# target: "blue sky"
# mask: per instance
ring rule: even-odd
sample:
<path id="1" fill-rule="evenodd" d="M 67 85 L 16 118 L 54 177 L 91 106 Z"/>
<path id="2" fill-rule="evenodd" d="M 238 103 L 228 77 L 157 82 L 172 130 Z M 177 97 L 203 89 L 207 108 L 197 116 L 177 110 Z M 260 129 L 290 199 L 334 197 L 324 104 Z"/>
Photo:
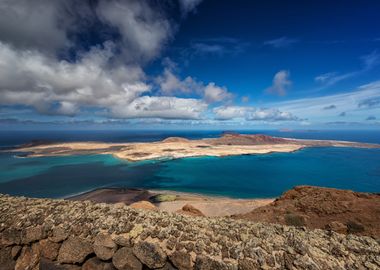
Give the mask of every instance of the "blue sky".
<path id="1" fill-rule="evenodd" d="M 380 122 L 380 3 L 373 1 L 220 1 L 213 0 L 141 1 L 101 0 L 76 2 L 39 0 L 35 3 L 5 0 L 0 5 L 0 126 L 5 129 L 28 127 L 37 129 L 56 128 L 161 128 L 280 129 L 380 129 Z"/>

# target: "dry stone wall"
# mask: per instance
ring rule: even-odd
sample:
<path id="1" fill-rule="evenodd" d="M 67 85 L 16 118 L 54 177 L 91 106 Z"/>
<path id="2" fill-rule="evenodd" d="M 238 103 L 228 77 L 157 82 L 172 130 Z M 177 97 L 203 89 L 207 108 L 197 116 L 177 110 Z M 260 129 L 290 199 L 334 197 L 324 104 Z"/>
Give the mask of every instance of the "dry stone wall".
<path id="1" fill-rule="evenodd" d="M 333 232 L 318 230 L 310 231 L 300 226 L 300 228 L 258 223 L 222 218 L 189 217 L 157 211 L 135 210 L 121 204 L 97 204 L 89 202 L 77 202 L 61 200 L 37 199 L 0 195 L 0 269 L 60 269 L 108 270 L 113 269 L 184 269 L 224 269 L 228 270 L 269 269 L 380 269 L 380 244 L 371 238 L 337 234 Z"/>

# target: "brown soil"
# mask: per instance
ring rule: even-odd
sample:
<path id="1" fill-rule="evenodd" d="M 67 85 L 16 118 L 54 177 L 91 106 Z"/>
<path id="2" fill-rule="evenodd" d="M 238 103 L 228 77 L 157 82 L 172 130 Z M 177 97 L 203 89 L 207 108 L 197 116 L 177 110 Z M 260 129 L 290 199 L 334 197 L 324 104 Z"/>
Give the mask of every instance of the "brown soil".
<path id="1" fill-rule="evenodd" d="M 299 186 L 286 192 L 272 203 L 266 206 L 257 208 L 246 214 L 234 215 L 233 218 L 245 219 L 255 221 L 284 224 L 286 225 L 303 226 L 310 228 L 330 229 L 340 233 L 349 233 L 370 236 L 380 240 L 380 194 L 360 193 L 347 190 L 341 190 L 308 186 Z"/>
<path id="2" fill-rule="evenodd" d="M 251 145 L 272 144 L 282 144 L 289 143 L 289 140 L 281 138 L 273 137 L 267 135 L 257 134 L 252 135 L 238 134 L 224 134 L 222 137 L 214 139 L 210 139 L 208 140 L 212 143 L 210 144 L 223 145 Z"/>

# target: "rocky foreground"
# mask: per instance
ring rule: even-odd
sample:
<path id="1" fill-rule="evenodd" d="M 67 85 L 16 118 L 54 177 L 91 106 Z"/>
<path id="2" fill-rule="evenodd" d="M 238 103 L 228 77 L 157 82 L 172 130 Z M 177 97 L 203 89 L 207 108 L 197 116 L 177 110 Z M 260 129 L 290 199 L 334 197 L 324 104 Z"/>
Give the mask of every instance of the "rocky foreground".
<path id="1" fill-rule="evenodd" d="M 345 269 L 380 269 L 380 244 L 371 237 L 339 234 L 331 231 L 319 230 L 309 230 L 305 228 L 252 222 L 227 218 L 213 218 L 191 217 L 157 211 L 136 210 L 121 204 L 98 204 L 87 201 L 73 201 L 25 198 L 0 195 L 0 269 L 160 269 Z"/>
<path id="2" fill-rule="evenodd" d="M 380 242 L 380 194 L 357 192 L 347 190 L 343 190 L 310 186 L 298 186 L 285 193 L 270 204 L 254 209 L 248 213 L 234 215 L 235 218 L 288 225 L 303 226 L 313 229 L 328 229 L 345 234 L 349 233 L 370 236 L 376 239 Z"/>

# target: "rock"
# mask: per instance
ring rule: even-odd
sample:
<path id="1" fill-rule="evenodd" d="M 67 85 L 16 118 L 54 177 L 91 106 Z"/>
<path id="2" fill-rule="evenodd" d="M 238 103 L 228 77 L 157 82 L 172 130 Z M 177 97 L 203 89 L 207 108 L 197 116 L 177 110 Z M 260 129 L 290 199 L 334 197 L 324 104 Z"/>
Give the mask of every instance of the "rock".
<path id="1" fill-rule="evenodd" d="M 131 238 L 135 238 L 140 235 L 143 231 L 143 226 L 140 224 L 136 224 L 129 233 L 129 237 Z"/>
<path id="2" fill-rule="evenodd" d="M 13 255 L 12 254 L 12 249 L 14 248 L 8 247 L 1 247 L 0 250 L 0 269 L 14 269 L 15 267 L 16 262 L 12 259 Z"/>
<path id="3" fill-rule="evenodd" d="M 112 260 L 113 265 L 119 270 L 140 270 L 142 269 L 142 265 L 140 261 L 136 258 L 131 249 L 124 247 L 123 247 L 116 252 L 113 257 Z"/>
<path id="4" fill-rule="evenodd" d="M 41 256 L 48 259 L 53 260 L 54 260 L 57 258 L 60 246 L 60 244 L 58 243 L 53 242 L 48 239 L 42 239 L 44 240 L 40 240 L 40 242 Z"/>
<path id="5" fill-rule="evenodd" d="M 260 269 L 260 265 L 258 261 L 249 258 L 245 258 L 240 260 L 239 261 L 239 270 L 247 270 L 256 269 Z"/>
<path id="6" fill-rule="evenodd" d="M 327 224 L 325 228 L 328 230 L 330 230 L 334 231 L 338 233 L 342 233 L 346 234 L 347 232 L 347 227 L 346 225 L 341 223 L 337 221 L 334 221 Z"/>
<path id="7" fill-rule="evenodd" d="M 154 210 L 158 210 L 158 209 L 155 205 L 148 201 L 140 201 L 133 203 L 128 206 L 135 209 Z"/>
<path id="8" fill-rule="evenodd" d="M 131 238 L 129 234 L 127 232 L 126 234 L 116 235 L 113 239 L 114 241 L 117 245 L 131 247 Z"/>
<path id="9" fill-rule="evenodd" d="M 21 231 L 18 230 L 13 228 L 8 228 L 1 232 L 1 245 L 8 246 L 21 243 Z"/>
<path id="10" fill-rule="evenodd" d="M 133 248 L 133 252 L 135 255 L 139 260 L 150 268 L 159 268 L 164 266 L 166 262 L 167 255 L 166 254 L 159 245 L 158 243 L 154 243 L 146 241 L 141 241 L 137 243 L 136 243 L 134 247 Z"/>
<path id="11" fill-rule="evenodd" d="M 190 253 L 181 251 L 174 251 L 169 257 L 174 266 L 178 268 L 180 270 L 188 270 L 193 269 L 193 262 Z"/>
<path id="12" fill-rule="evenodd" d="M 18 258 L 14 269 L 17 270 L 32 270 L 37 269 L 36 267 L 38 266 L 40 259 L 40 254 L 39 245 L 40 244 L 36 243 L 31 246 L 32 247 L 26 246 L 23 247 L 20 255 Z"/>
<path id="13" fill-rule="evenodd" d="M 63 263 L 82 263 L 88 255 L 89 255 L 94 252 L 93 251 L 91 244 L 91 243 L 86 240 L 81 239 L 77 237 L 71 237 L 64 241 L 59 251 L 58 260 L 58 262 Z"/>
<path id="14" fill-rule="evenodd" d="M 18 255 L 19 255 L 22 248 L 21 246 L 13 246 L 11 250 L 11 255 L 13 259 L 17 259 Z"/>
<path id="15" fill-rule="evenodd" d="M 237 270 L 238 266 L 235 264 L 230 263 L 226 263 L 220 260 L 212 258 L 208 256 L 200 255 L 199 254 L 196 258 L 195 269 L 200 270 L 211 270 L 215 269 L 222 270 Z"/>
<path id="16" fill-rule="evenodd" d="M 53 236 L 49 238 L 52 242 L 61 242 L 67 239 L 68 238 L 69 234 L 64 228 L 60 227 L 56 227 L 54 228 L 53 229 Z"/>
<path id="17" fill-rule="evenodd" d="M 104 262 L 95 257 L 91 258 L 84 263 L 81 269 L 84 270 L 116 270 L 116 268 L 111 264 L 113 263 L 105 262 Z"/>
<path id="18" fill-rule="evenodd" d="M 45 235 L 43 226 L 39 225 L 38 226 L 32 227 L 27 228 L 22 238 L 22 243 L 26 244 L 40 240 L 46 237 L 45 236 Z"/>
<path id="19" fill-rule="evenodd" d="M 117 246 L 109 234 L 101 233 L 96 236 L 94 242 L 94 246 L 93 244 L 94 251 L 97 257 L 102 260 L 107 260 L 111 259 L 117 249 Z"/>
<path id="20" fill-rule="evenodd" d="M 193 206 L 189 204 L 187 204 L 183 206 L 181 210 L 177 211 L 177 213 L 193 216 L 205 216 L 202 212 Z"/>
<path id="21" fill-rule="evenodd" d="M 60 264 L 56 262 L 54 262 L 45 258 L 41 258 L 40 264 L 40 268 L 38 269 L 45 270 L 81 270 L 81 267 L 77 265 L 65 264 Z"/>

